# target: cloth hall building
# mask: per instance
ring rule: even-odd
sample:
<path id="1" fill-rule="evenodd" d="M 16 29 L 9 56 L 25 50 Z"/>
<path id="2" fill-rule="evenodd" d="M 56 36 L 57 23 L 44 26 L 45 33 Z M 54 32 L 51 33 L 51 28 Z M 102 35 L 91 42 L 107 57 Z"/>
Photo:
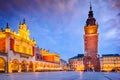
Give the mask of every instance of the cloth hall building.
<path id="1" fill-rule="evenodd" d="M 27 27 L 27 25 L 25 21 L 25 19 L 24 19 L 22 24 L 19 24 L 18 33 L 15 32 L 17 31 L 12 31 L 9 26 L 7 22 L 7 24 L 5 29 L 0 29 L 0 72 L 21 72 L 36 71 L 53 70 L 60 70 L 60 55 L 55 53 L 52 54 L 48 51 L 47 50 L 36 47 L 36 42 L 35 40 L 30 38 L 30 33 Z"/>

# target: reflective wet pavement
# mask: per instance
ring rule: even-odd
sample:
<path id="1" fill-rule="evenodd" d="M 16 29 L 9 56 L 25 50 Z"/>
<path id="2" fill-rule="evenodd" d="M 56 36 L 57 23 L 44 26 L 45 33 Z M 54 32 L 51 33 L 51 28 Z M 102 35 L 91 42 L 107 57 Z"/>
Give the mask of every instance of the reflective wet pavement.
<path id="1" fill-rule="evenodd" d="M 64 72 L 60 71 L 62 72 L 37 72 L 33 73 L 35 72 L 21 73 L 8 73 L 10 74 L 4 73 L 0 73 L 0 80 L 120 80 L 120 73 L 114 72 L 109 73 L 107 72 L 74 72 L 70 71 L 68 72 Z"/>

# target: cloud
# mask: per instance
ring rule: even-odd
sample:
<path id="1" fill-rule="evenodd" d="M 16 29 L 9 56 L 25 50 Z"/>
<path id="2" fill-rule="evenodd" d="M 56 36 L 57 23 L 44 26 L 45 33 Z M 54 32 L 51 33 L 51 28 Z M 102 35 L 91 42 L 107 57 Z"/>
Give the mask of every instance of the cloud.
<path id="1" fill-rule="evenodd" d="M 119 27 L 120 23 L 120 16 L 116 16 L 115 20 L 114 21 L 114 26 L 113 24 L 114 27 L 112 28 L 116 29 L 116 39 L 119 40 L 120 40 L 120 35 L 119 37 L 120 33 L 120 25 Z"/>
<path id="2" fill-rule="evenodd" d="M 34 0 L 29 0 L 29 2 L 25 0 L 18 0 L 20 1 L 16 0 L 10 0 L 12 1 L 6 0 L 0 0 L 0 7 L 3 11 L 7 12 L 11 12 L 16 10 L 20 11 L 18 10 L 27 11 L 34 12 L 34 9 L 36 13 L 38 11 L 39 13 L 39 10 L 45 10 L 43 11 L 50 9 L 54 9 L 58 11 L 58 10 L 61 11 L 66 11 L 63 9 L 67 8 L 65 6 L 68 2 L 68 0 L 64 1 L 66 0 L 56 0 L 58 1 L 54 0 L 36 0 L 32 1 Z"/>
<path id="3" fill-rule="evenodd" d="M 120 0 L 114 0 L 113 4 L 112 2 L 112 7 L 118 9 L 120 9 Z"/>
<path id="4" fill-rule="evenodd" d="M 117 30 L 115 29 L 111 29 L 109 30 L 104 34 L 105 36 L 104 35 L 105 39 L 109 40 L 114 39 L 116 39 L 117 35 Z"/>
<path id="5" fill-rule="evenodd" d="M 85 20 L 86 20 L 88 16 L 89 6 L 89 0 L 0 0 L 0 14 L 7 22 L 8 20 L 11 22 L 13 21 L 12 25 L 14 25 L 16 20 L 19 18 L 20 19 L 25 17 L 30 30 L 32 37 L 38 38 L 37 39 L 39 45 L 40 43 L 41 47 L 42 47 L 50 49 L 56 48 L 57 51 L 58 49 L 58 48 L 65 53 L 67 53 L 64 50 L 66 47 L 70 50 L 68 53 L 73 53 L 78 47 L 78 51 L 79 50 L 83 48 L 83 39 Z M 120 32 L 120 25 L 119 27 L 120 21 L 120 10 L 119 12 L 120 6 L 120 0 L 97 0 L 92 2 L 93 9 L 94 13 L 94 17 L 95 17 L 100 26 L 99 27 L 100 38 L 102 43 L 106 43 L 105 44 L 101 46 L 104 47 L 106 44 L 107 43 L 110 45 L 117 40 L 120 41 L 120 36 L 119 38 Z M 7 15 L 11 16 L 12 19 L 5 18 L 9 16 Z M 107 50 L 106 48 L 103 50 Z M 15 20 L 15 21 L 13 20 L 14 18 Z M 36 34 L 37 32 L 37 36 Z"/>

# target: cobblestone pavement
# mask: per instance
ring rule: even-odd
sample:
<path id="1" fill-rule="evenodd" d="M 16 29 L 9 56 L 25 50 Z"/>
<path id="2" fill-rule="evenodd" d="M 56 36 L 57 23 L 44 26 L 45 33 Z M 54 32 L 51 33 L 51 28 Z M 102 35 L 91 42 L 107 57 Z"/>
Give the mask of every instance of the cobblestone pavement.
<path id="1" fill-rule="evenodd" d="M 73 71 L 68 72 L 64 72 L 60 71 L 62 72 L 37 72 L 33 73 L 35 72 L 21 73 L 8 73 L 10 74 L 4 73 L 0 73 L 0 80 L 120 80 L 120 73 L 115 72 L 107 73 L 109 72 L 102 73 L 104 72 L 71 72 Z"/>

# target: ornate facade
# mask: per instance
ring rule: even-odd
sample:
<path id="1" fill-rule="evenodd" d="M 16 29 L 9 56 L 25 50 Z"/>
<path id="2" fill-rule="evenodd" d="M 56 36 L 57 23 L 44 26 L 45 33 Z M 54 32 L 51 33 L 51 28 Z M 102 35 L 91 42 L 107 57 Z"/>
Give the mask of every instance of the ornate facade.
<path id="1" fill-rule="evenodd" d="M 60 56 L 56 54 L 48 54 L 47 53 L 48 58 L 47 56 L 48 61 L 47 62 L 43 61 L 46 59 L 38 60 L 36 60 L 37 53 L 38 55 L 42 55 L 40 54 L 39 53 L 39 49 L 36 49 L 36 42 L 35 40 L 30 38 L 30 34 L 28 29 L 27 28 L 27 23 L 26 25 L 25 20 L 24 18 L 22 25 L 20 22 L 18 32 L 17 34 L 16 31 L 11 31 L 10 26 L 9 28 L 8 22 L 5 29 L 6 30 L 0 29 L 0 71 L 5 72 L 19 72 L 34 71 L 38 70 L 39 67 L 40 69 L 40 63 L 44 63 L 44 66 L 41 67 L 43 68 L 45 66 L 45 68 L 49 69 L 51 69 L 46 67 L 47 65 L 48 67 L 49 63 L 50 65 L 51 63 L 54 68 L 52 70 L 56 69 L 57 70 L 58 70 L 59 64 L 59 60 Z M 55 58 L 55 61 L 51 61 L 52 60 L 48 59 L 50 57 L 51 59 L 51 56 L 51 55 L 55 55 L 55 57 L 54 57 L 52 56 L 54 58 Z M 55 62 L 56 62 L 58 63 L 56 64 Z M 39 63 L 38 65 L 36 64 Z M 57 65 L 57 69 L 56 67 Z M 44 56 L 43 57 L 44 59 Z"/>
<path id="2" fill-rule="evenodd" d="M 84 36 L 84 62 L 85 70 L 92 70 L 99 71 L 100 69 L 100 64 L 98 54 L 98 34 L 99 36 L 98 31 L 98 24 L 96 24 L 96 20 L 93 16 L 92 6 L 90 4 L 90 10 L 88 16 L 88 20 L 87 18 L 86 24 L 84 28 L 85 33 Z"/>
<path id="3" fill-rule="evenodd" d="M 59 62 L 60 58 L 60 55 L 55 53 L 53 54 L 49 52 L 51 51 L 40 48 L 36 47 L 38 48 L 35 48 L 35 56 L 36 54 L 35 59 L 36 63 L 35 61 L 36 71 L 50 71 L 57 70 L 61 70 L 60 65 L 60 60 Z"/>

